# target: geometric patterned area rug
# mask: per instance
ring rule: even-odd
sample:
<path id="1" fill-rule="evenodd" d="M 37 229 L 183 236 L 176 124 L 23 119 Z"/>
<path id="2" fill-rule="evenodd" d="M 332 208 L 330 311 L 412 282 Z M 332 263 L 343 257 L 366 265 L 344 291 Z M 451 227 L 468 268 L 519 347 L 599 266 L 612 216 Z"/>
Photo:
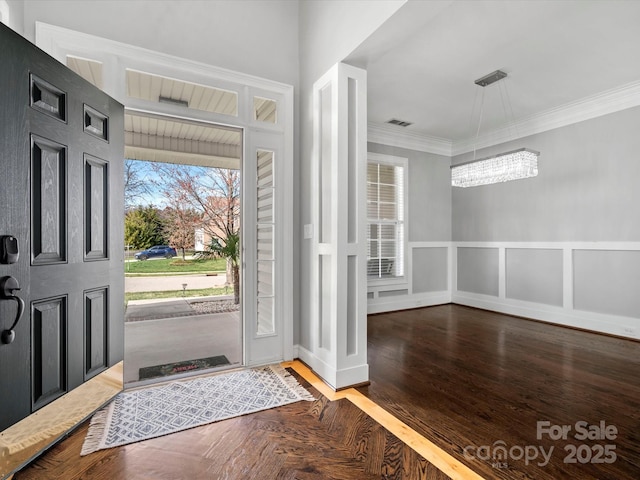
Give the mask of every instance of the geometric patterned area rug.
<path id="1" fill-rule="evenodd" d="M 210 368 L 225 365 L 229 365 L 230 363 L 226 356 L 222 355 L 204 358 L 193 360 L 146 367 L 139 368 L 139 380 L 141 380 L 187 372 L 195 370 Z"/>
<path id="2" fill-rule="evenodd" d="M 81 453 L 85 455 L 103 449 L 134 443 L 226 419 L 304 400 L 313 401 L 314 397 L 305 389 L 279 364 L 264 367 L 241 370 L 122 392 L 109 404 L 93 416 Z"/>

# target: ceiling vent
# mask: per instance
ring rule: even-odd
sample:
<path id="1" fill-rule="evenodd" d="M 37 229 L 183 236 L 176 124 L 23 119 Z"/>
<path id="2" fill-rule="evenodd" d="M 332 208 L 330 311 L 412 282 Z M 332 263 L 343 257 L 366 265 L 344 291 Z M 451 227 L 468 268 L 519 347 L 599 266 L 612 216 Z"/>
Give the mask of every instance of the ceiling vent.
<path id="1" fill-rule="evenodd" d="M 188 101 L 179 99 L 175 99 L 168 97 L 160 96 L 158 100 L 161 103 L 171 104 L 174 105 L 186 107 L 190 107 Z"/>
<path id="2" fill-rule="evenodd" d="M 395 125 L 403 127 L 407 127 L 413 124 L 411 123 L 413 122 L 408 122 L 396 119 L 392 119 L 386 122 L 386 123 Z"/>

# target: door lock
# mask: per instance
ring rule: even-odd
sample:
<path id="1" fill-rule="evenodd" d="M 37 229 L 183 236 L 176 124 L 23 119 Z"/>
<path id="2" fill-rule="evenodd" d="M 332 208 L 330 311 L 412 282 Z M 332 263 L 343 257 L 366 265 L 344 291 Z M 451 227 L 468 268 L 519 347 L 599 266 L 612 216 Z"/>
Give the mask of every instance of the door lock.
<path id="1" fill-rule="evenodd" d="M 5 264 L 14 264 L 18 261 L 19 255 L 19 250 L 18 241 L 16 237 L 10 235 L 0 236 L 0 263 Z"/>
<path id="2" fill-rule="evenodd" d="M 11 327 L 2 331 L 0 335 L 0 339 L 3 344 L 11 344 L 15 339 L 15 329 L 24 312 L 25 304 L 23 300 L 14 294 L 15 291 L 20 290 L 19 282 L 12 276 L 5 276 L 0 281 L 0 300 L 14 300 L 17 304 L 17 311 L 15 319 Z"/>

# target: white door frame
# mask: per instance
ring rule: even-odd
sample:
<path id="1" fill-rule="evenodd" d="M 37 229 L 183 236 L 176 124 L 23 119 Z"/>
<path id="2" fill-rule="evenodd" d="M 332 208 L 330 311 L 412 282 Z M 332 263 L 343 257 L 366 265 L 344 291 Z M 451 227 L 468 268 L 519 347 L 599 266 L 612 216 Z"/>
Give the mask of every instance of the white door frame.
<path id="1" fill-rule="evenodd" d="M 65 65 L 69 55 L 103 63 L 103 90 L 124 105 L 127 109 L 150 112 L 240 128 L 244 130 L 244 163 L 249 152 L 269 138 L 268 145 L 281 145 L 276 181 L 278 186 L 277 225 L 278 253 L 275 282 L 276 288 L 276 312 L 281 328 L 278 332 L 281 351 L 268 356 L 264 351 L 264 340 L 248 334 L 247 323 L 253 320 L 244 315 L 244 364 L 248 366 L 268 362 L 293 359 L 293 299 L 290 293 L 293 289 L 293 200 L 294 123 L 293 86 L 232 71 L 59 27 L 36 21 L 36 45 Z M 211 113 L 169 104 L 143 100 L 126 96 L 126 69 L 137 70 L 179 80 L 238 92 L 238 116 Z M 277 105 L 277 123 L 273 124 L 255 120 L 253 107 L 254 96 L 275 100 Z M 255 248 L 256 240 L 252 227 L 242 232 L 243 248 Z M 251 196 L 247 196 L 243 189 L 244 210 L 253 206 Z M 252 289 L 244 288 L 245 302 L 251 301 Z"/>

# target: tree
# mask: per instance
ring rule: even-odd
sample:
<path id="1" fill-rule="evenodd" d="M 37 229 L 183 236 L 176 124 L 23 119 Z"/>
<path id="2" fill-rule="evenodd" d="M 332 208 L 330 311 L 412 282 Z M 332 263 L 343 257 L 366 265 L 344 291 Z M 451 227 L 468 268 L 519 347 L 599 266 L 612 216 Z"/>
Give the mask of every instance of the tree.
<path id="1" fill-rule="evenodd" d="M 208 168 L 183 165 L 163 164 L 154 164 L 153 168 L 157 175 L 156 185 L 168 201 L 177 202 L 183 209 L 187 204 L 201 214 L 201 227 L 213 240 L 209 253 L 227 258 L 228 270 L 237 295 L 239 295 L 239 249 L 240 211 L 240 170 L 217 168 Z M 239 296 L 235 299 L 239 303 Z"/>
<path id="2" fill-rule="evenodd" d="M 209 246 L 209 251 L 214 255 L 231 261 L 232 278 L 234 290 L 234 303 L 239 305 L 240 295 L 239 255 L 240 252 L 239 235 L 234 233 L 228 236 L 224 245 L 216 238 L 214 238 Z"/>
<path id="3" fill-rule="evenodd" d="M 195 229 L 201 222 L 201 214 L 191 208 L 183 208 L 167 207 L 163 212 L 165 219 L 165 232 L 168 237 L 170 243 L 174 248 L 182 250 L 182 259 L 185 260 L 185 250 L 194 247 L 195 235 Z"/>
<path id="4" fill-rule="evenodd" d="M 129 159 L 125 159 L 124 164 L 124 184 L 125 208 L 129 209 L 140 203 L 146 195 L 150 193 L 149 182 L 145 177 L 143 172 L 145 164 L 145 162 Z"/>
<path id="5" fill-rule="evenodd" d="M 167 243 L 164 234 L 164 223 L 158 209 L 152 206 L 138 207 L 128 211 L 125 216 L 125 243 L 136 249 L 145 249 L 155 245 Z"/>

